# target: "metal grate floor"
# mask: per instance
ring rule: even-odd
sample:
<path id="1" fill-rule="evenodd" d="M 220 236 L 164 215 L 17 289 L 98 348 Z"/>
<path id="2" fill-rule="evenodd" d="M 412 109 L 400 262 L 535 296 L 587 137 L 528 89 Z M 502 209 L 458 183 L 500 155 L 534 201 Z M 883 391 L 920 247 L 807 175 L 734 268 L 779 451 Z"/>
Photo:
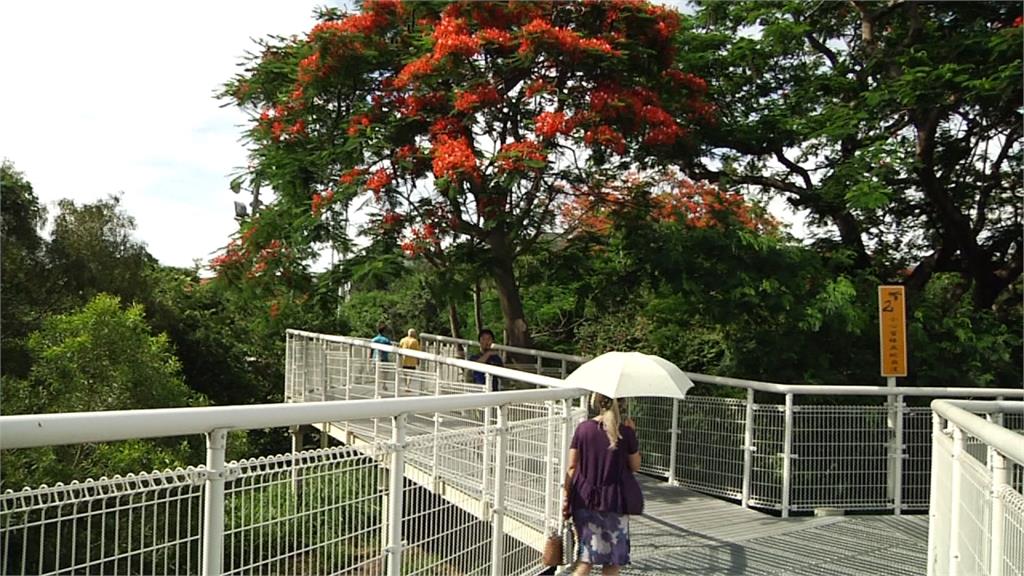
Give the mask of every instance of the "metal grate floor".
<path id="1" fill-rule="evenodd" d="M 632 519 L 632 565 L 621 574 L 704 575 L 909 575 L 925 574 L 926 569 L 927 516 L 869 516 L 777 518 L 682 488 L 669 486 L 651 479 L 643 479 L 647 505 L 645 516 Z"/>

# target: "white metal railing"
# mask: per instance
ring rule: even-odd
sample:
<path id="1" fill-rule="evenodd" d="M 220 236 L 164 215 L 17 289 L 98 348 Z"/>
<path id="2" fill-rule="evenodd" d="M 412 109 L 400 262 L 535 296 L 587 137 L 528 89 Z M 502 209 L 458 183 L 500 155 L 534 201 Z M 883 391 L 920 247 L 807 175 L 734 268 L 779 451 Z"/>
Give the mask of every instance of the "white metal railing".
<path id="1" fill-rule="evenodd" d="M 642 470 L 695 490 L 739 501 L 742 505 L 781 511 L 781 515 L 816 509 L 919 511 L 928 509 L 931 454 L 929 406 L 907 404 L 910 398 L 965 398 L 1024 399 L 1024 389 L 810 385 L 783 384 L 688 373 L 693 382 L 705 385 L 705 389 L 728 389 L 743 394 L 744 399 L 703 395 L 696 388 L 682 401 L 652 398 L 635 399 L 630 408 L 638 424 L 638 434 L 644 455 Z M 518 364 L 521 369 L 570 372 L 588 357 L 496 345 L 498 349 L 536 360 Z M 466 356 L 473 341 L 422 334 L 428 348 L 447 355 Z M 1024 416 L 1006 415 L 1005 426 L 1024 431 Z M 858 397 L 884 399 L 884 403 L 855 403 Z"/>
<path id="2" fill-rule="evenodd" d="M 1000 424 L 1007 416 L 1024 414 L 1024 402 L 982 402 L 938 400 L 932 402 L 933 418 L 932 441 L 933 460 L 928 553 L 928 575 L 982 574 L 996 576 L 1024 574 L 1024 436 L 1007 429 Z"/>
<path id="3" fill-rule="evenodd" d="M 0 450 L 56 445 L 199 434 L 207 436 L 207 464 L 185 469 L 22 490 L 0 495 L 0 571 L 4 574 L 111 573 L 196 574 L 302 573 L 389 574 L 528 574 L 536 571 L 545 532 L 559 521 L 557 501 L 571 430 L 583 413 L 569 403 L 583 391 L 565 388 L 469 394 L 482 388 L 436 377 L 473 367 L 493 377 L 550 385 L 545 377 L 420 353 L 421 371 L 405 371 L 369 359 L 370 344 L 353 339 L 289 333 L 286 385 L 289 404 L 15 416 L 0 417 Z M 293 453 L 236 462 L 224 462 L 228 430 L 291 427 L 295 441 Z M 348 446 L 302 451 L 301 424 L 347 432 Z"/>

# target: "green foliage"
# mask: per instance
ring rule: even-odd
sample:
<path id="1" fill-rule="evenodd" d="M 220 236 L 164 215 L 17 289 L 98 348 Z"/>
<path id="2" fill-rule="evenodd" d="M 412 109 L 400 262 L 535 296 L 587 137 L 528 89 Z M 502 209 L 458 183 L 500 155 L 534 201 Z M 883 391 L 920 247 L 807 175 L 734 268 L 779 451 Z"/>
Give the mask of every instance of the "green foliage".
<path id="1" fill-rule="evenodd" d="M 3 333 L 0 355 L 4 359 L 0 367 L 0 374 L 24 377 L 30 368 L 26 338 L 31 331 L 37 328 L 49 304 L 46 298 L 49 288 L 47 275 L 42 274 L 44 242 L 38 232 L 45 219 L 45 210 L 40 205 L 30 183 L 5 160 L 0 165 L 0 258 L 3 270 L 0 276 L 0 323 Z"/>
<path id="2" fill-rule="evenodd" d="M 818 236 L 836 240 L 854 256 L 842 273 L 875 275 L 887 282 L 903 282 L 900 270 L 915 270 L 906 281 L 911 292 L 920 292 L 934 273 L 955 272 L 968 282 L 977 310 L 989 309 L 1021 275 L 1024 240 L 1018 192 L 1022 188 L 1021 84 L 1024 73 L 1021 51 L 1020 5 L 999 2 L 865 3 L 772 1 L 699 2 L 694 20 L 686 21 L 678 41 L 698 48 L 681 53 L 687 68 L 709 79 L 709 91 L 721 110 L 719 125 L 705 131 L 704 161 L 690 170 L 690 176 L 757 187 L 786 200 L 797 210 L 806 210 Z"/>
<path id="3" fill-rule="evenodd" d="M 204 398 L 189 390 L 182 380 L 179 362 L 172 353 L 166 335 L 153 336 L 138 304 L 122 310 L 118 298 L 100 293 L 80 311 L 46 318 L 41 329 L 30 336 L 29 347 L 34 363 L 28 379 L 5 378 L 3 385 L 5 414 L 162 408 L 203 404 Z M 86 445 L 3 452 L 4 488 L 152 469 L 185 464 L 198 455 L 185 443 L 172 438 L 156 441 L 130 441 L 116 444 Z"/>

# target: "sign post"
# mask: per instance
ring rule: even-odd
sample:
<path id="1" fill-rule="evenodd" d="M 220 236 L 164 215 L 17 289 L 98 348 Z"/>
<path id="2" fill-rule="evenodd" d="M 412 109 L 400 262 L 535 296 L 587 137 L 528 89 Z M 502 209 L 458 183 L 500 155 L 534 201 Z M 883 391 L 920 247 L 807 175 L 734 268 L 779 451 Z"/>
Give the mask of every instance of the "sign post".
<path id="1" fill-rule="evenodd" d="M 907 377 L 907 350 L 905 288 L 901 286 L 879 286 L 879 314 L 880 338 L 881 375 L 887 378 L 887 388 L 895 389 L 897 377 Z M 902 463 L 903 453 L 902 398 L 891 393 L 887 395 L 887 424 L 889 429 L 893 431 L 890 437 L 887 472 L 887 496 L 893 503 L 895 514 L 900 515 L 902 506 Z"/>

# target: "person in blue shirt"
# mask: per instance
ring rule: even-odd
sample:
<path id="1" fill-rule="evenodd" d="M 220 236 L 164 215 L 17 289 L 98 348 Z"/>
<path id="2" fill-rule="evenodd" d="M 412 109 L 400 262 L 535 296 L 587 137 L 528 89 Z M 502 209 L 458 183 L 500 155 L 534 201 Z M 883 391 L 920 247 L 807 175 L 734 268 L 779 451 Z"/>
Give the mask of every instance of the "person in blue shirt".
<path id="1" fill-rule="evenodd" d="M 380 344 L 391 345 L 393 344 L 387 335 L 388 327 L 384 322 L 377 325 L 377 333 L 371 340 L 371 342 Z M 383 362 L 389 362 L 389 353 L 385 351 L 372 350 L 371 357 L 376 360 Z"/>
<path id="2" fill-rule="evenodd" d="M 491 330 L 486 328 L 479 331 L 478 338 L 480 352 L 469 357 L 470 361 L 479 362 L 495 366 L 503 367 L 503 362 L 498 352 L 492 348 L 495 339 L 494 334 Z M 486 384 L 486 375 L 482 372 L 472 371 L 473 382 L 482 385 Z M 497 391 L 499 388 L 498 378 L 492 376 L 492 382 L 491 391 Z"/>

